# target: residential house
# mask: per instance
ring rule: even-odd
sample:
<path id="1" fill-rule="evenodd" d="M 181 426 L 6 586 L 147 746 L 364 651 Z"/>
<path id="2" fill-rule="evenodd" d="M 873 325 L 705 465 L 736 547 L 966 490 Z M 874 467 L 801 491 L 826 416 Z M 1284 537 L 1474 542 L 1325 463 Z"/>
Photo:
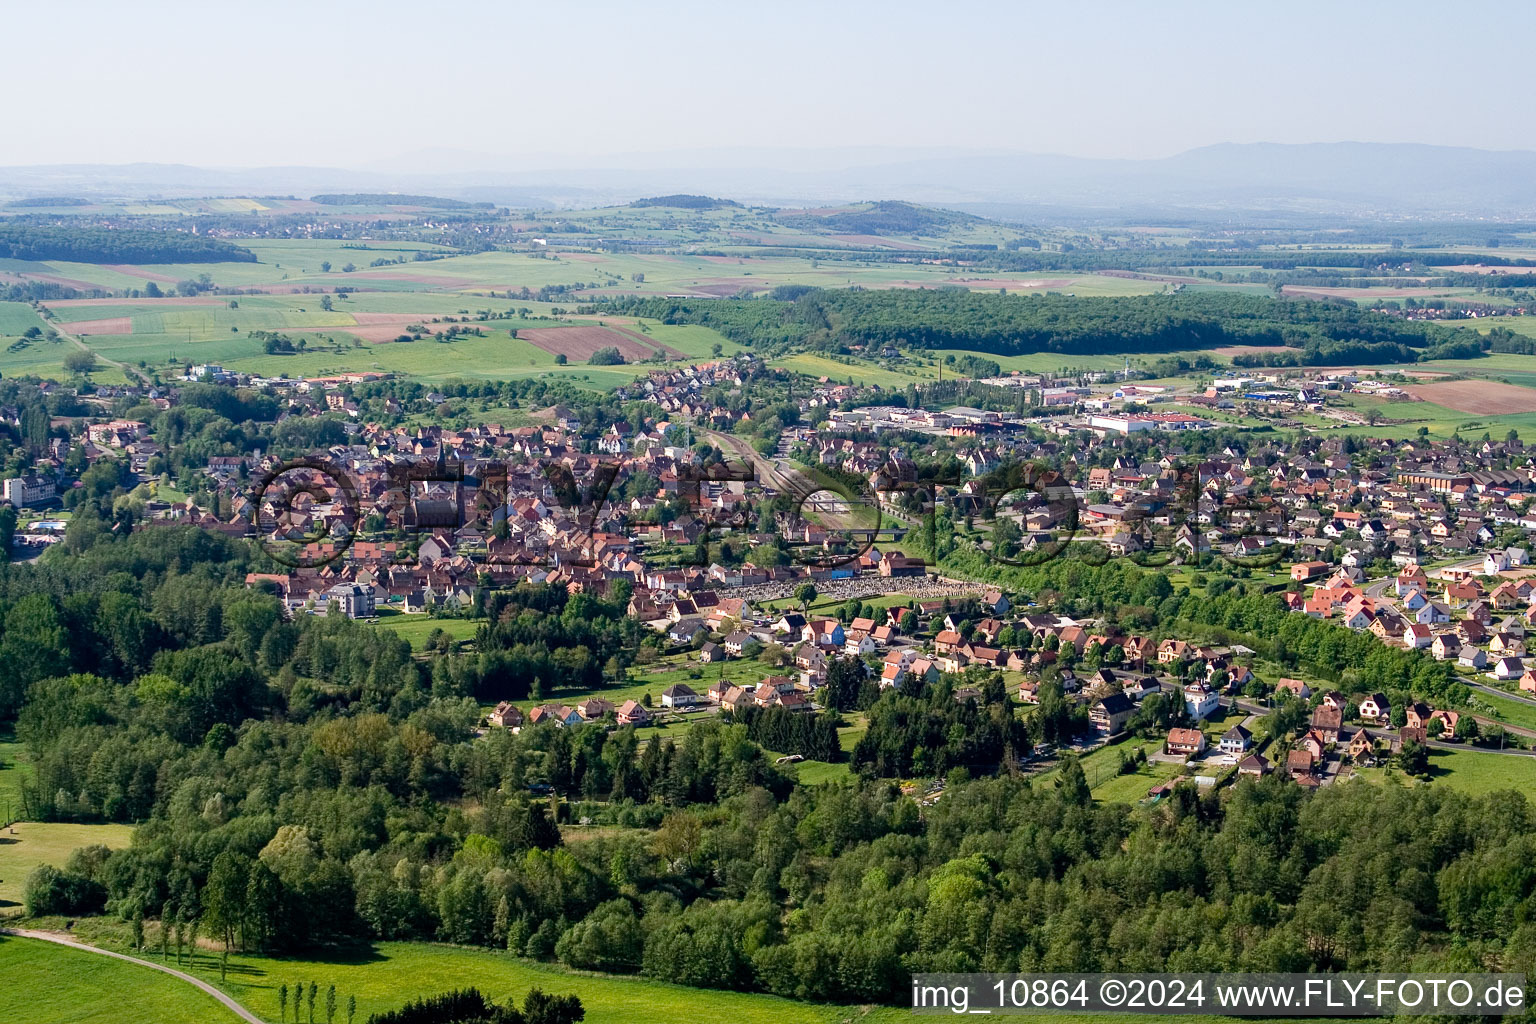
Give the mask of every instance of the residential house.
<path id="1" fill-rule="evenodd" d="M 1235 725 L 1225 732 L 1220 741 L 1219 748 L 1225 754 L 1235 756 L 1245 753 L 1252 746 L 1252 735 L 1247 729 L 1240 725 Z"/>
<path id="2" fill-rule="evenodd" d="M 1376 692 L 1365 698 L 1359 703 L 1359 715 L 1362 720 L 1385 725 L 1390 719 L 1390 705 L 1384 693 Z"/>
<path id="3" fill-rule="evenodd" d="M 1126 723 L 1135 712 L 1135 704 L 1123 693 L 1110 693 L 1095 703 L 1090 710 L 1089 717 L 1096 726 L 1107 734 L 1113 735 L 1122 731 Z"/>
<path id="4" fill-rule="evenodd" d="M 510 703 L 504 701 L 499 703 L 488 716 L 489 723 L 492 727 L 514 729 L 522 725 L 523 715 L 519 709 Z"/>
<path id="5" fill-rule="evenodd" d="M 1443 661 L 1456 659 L 1460 656 L 1462 644 L 1459 638 L 1454 633 L 1444 633 L 1435 637 L 1431 646 L 1432 656 L 1437 660 Z"/>
<path id="6" fill-rule="evenodd" d="M 635 700 L 627 700 L 618 708 L 617 719 L 620 725 L 627 725 L 642 726 L 648 723 L 650 719 L 650 714 L 647 709 Z"/>
<path id="7" fill-rule="evenodd" d="M 662 706 L 674 708 L 691 707 L 701 703 L 700 695 L 685 683 L 677 683 L 666 687 L 661 694 Z"/>
<path id="8" fill-rule="evenodd" d="M 1288 772 L 1299 781 L 1310 780 L 1314 777 L 1314 758 L 1311 752 L 1303 749 L 1294 749 L 1287 756 L 1286 767 Z"/>
<path id="9" fill-rule="evenodd" d="M 1337 742 L 1342 725 L 1343 711 L 1339 709 L 1320 705 L 1313 712 L 1311 719 L 1311 730 L 1317 733 L 1321 738 L 1325 746 L 1330 745 Z"/>
<path id="10" fill-rule="evenodd" d="M 1197 720 L 1203 720 L 1215 711 L 1219 705 L 1219 693 L 1202 683 L 1194 683 L 1184 688 L 1183 695 L 1186 711 L 1190 718 Z"/>
<path id="11" fill-rule="evenodd" d="M 1302 680 L 1291 678 L 1280 678 L 1276 684 L 1276 695 L 1289 694 L 1301 700 L 1308 700 L 1313 695 L 1310 687 Z"/>
<path id="12" fill-rule="evenodd" d="M 1374 740 L 1368 730 L 1363 728 L 1356 730 L 1346 749 L 1349 758 L 1356 764 L 1366 763 L 1374 758 L 1375 746 Z"/>
<path id="13" fill-rule="evenodd" d="M 1262 777 L 1271 771 L 1271 767 L 1268 761 L 1262 754 L 1254 753 L 1244 758 L 1238 765 L 1238 774 L 1243 777 L 1256 778 Z"/>
<path id="14" fill-rule="evenodd" d="M 1165 753 L 1172 755 L 1183 755 L 1187 757 L 1203 753 L 1206 749 L 1206 738 L 1204 733 L 1198 729 L 1182 728 L 1177 727 L 1169 730 L 1164 747 Z"/>
<path id="15" fill-rule="evenodd" d="M 615 706 L 612 702 L 599 698 L 591 698 L 577 703 L 576 710 L 582 719 L 589 722 L 597 721 L 615 710 Z"/>

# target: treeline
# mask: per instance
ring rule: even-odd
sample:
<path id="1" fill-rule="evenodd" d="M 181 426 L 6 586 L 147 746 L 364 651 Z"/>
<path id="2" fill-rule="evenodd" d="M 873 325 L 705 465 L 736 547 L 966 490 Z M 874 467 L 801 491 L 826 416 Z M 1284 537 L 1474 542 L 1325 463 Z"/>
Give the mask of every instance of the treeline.
<path id="1" fill-rule="evenodd" d="M 0 258 L 36 261 L 54 260 L 88 263 L 162 264 L 177 263 L 257 262 L 257 256 L 249 250 L 220 239 L 173 230 L 80 227 L 16 223 L 0 223 Z"/>
<path id="2" fill-rule="evenodd" d="M 736 342 L 763 350 L 802 347 L 845 353 L 853 346 L 971 349 L 1001 355 L 1048 352 L 1072 355 L 1203 350 L 1233 345 L 1275 347 L 1277 359 L 1319 365 L 1365 361 L 1415 361 L 1419 358 L 1457 358 L 1481 352 L 1479 340 L 1431 323 L 1398 319 L 1343 303 L 1277 299 L 1250 295 L 1188 294 L 1101 298 L 1078 298 L 1046 294 L 1015 296 L 947 289 L 810 290 L 783 301 L 770 298 L 720 300 L 628 299 L 612 304 L 620 311 L 670 322 L 708 325 Z"/>
<path id="3" fill-rule="evenodd" d="M 830 763 L 840 763 L 846 759 L 841 747 L 837 730 L 842 720 L 834 713 L 814 714 L 782 708 L 747 707 L 729 716 L 729 720 L 745 725 L 748 738 L 765 748 L 787 754 L 797 754 L 808 759 Z"/>
<path id="4" fill-rule="evenodd" d="M 1017 765 L 1032 749 L 1024 721 L 1018 718 L 1006 698 L 1002 677 L 994 673 L 984 679 L 974 693 L 958 692 L 951 684 L 932 685 L 910 684 L 903 689 L 914 692 L 885 691 L 868 709 L 869 728 L 856 745 L 850 760 L 854 768 L 882 778 L 943 776 L 956 767 L 980 774 L 989 774 L 1005 763 Z"/>
<path id="5" fill-rule="evenodd" d="M 560 689 L 590 690 L 601 686 L 605 678 L 619 678 L 632 662 L 646 632 L 636 619 L 627 615 L 628 588 L 620 588 L 613 599 L 603 600 L 587 593 L 569 594 L 564 586 L 530 584 L 484 594 L 482 604 L 489 623 L 478 630 L 475 653 L 450 657 L 434 662 L 433 673 L 435 685 L 488 700 L 543 698 Z"/>
<path id="6" fill-rule="evenodd" d="M 7 208 L 18 209 L 76 207 L 90 205 L 90 201 L 80 197 L 69 197 L 65 196 L 49 197 L 31 197 L 12 200 L 5 204 Z"/>
<path id="7" fill-rule="evenodd" d="M 520 1010 L 510 999 L 505 1005 L 498 1005 L 474 988 L 470 988 L 417 999 L 396 1010 L 372 1014 L 366 1024 L 574 1024 L 584 1019 L 585 1012 L 579 998 L 574 995 L 557 996 L 546 994 L 538 989 L 530 990 Z"/>

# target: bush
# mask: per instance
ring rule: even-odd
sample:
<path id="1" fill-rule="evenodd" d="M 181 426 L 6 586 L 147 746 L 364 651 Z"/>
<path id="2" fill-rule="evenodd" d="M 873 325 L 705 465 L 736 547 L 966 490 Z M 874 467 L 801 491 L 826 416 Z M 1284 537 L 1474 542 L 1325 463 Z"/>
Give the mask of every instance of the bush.
<path id="1" fill-rule="evenodd" d="M 610 365 L 622 365 L 626 362 L 617 347 L 609 346 L 596 350 L 589 359 L 589 365 L 605 366 Z"/>
<path id="2" fill-rule="evenodd" d="M 557 958 L 571 967 L 617 973 L 636 972 L 641 966 L 645 937 L 639 919 L 628 900 L 618 899 L 600 905 L 589 915 L 571 927 L 557 942 L 555 950 Z"/>
<path id="3" fill-rule="evenodd" d="M 40 865 L 29 874 L 24 887 L 24 905 L 28 916 L 91 914 L 98 913 L 104 909 L 107 896 L 105 887 L 83 875 L 61 871 L 49 865 Z"/>

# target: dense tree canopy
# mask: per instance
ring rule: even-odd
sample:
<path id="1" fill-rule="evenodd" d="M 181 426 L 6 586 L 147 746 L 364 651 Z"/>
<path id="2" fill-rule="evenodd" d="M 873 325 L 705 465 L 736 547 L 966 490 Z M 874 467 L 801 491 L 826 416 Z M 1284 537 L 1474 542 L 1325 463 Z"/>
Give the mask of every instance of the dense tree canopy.
<path id="1" fill-rule="evenodd" d="M 36 261 L 57 260 L 88 263 L 159 264 L 176 263 L 255 262 L 258 258 L 251 251 L 224 240 L 177 230 L 113 229 L 20 223 L 0 224 L 0 258 Z"/>
<path id="2" fill-rule="evenodd" d="M 1274 347 L 1277 359 L 1313 365 L 1362 361 L 1413 362 L 1423 353 L 1434 358 L 1474 355 L 1481 351 L 1479 340 L 1427 322 L 1402 320 L 1364 310 L 1354 304 L 1275 299 L 1249 295 L 1191 293 L 1111 298 L 1083 298 L 1046 294 L 1012 296 L 947 288 L 940 289 L 810 290 L 786 299 L 767 298 L 719 300 L 633 299 L 618 303 L 626 312 L 670 322 L 707 325 L 739 343 L 767 350 L 792 345 L 835 350 L 854 345 L 877 348 L 888 345 L 969 349 L 1004 355 L 1043 352 L 1086 354 L 1207 350 L 1234 345 Z"/>

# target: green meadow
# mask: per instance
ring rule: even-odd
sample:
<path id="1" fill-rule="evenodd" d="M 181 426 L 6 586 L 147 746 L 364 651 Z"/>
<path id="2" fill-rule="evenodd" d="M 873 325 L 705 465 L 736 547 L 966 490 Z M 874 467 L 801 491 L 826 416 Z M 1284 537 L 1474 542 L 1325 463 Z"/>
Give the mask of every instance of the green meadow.
<path id="1" fill-rule="evenodd" d="M 1475 796 L 1502 790 L 1529 792 L 1536 786 L 1536 757 L 1506 754 L 1466 748 L 1453 750 L 1435 749 L 1430 756 L 1431 784 L 1450 788 Z"/>
<path id="2" fill-rule="evenodd" d="M 141 1021 L 159 1024 L 229 1024 L 240 1019 L 209 995 L 174 977 L 126 962 L 33 939 L 0 937 L 0 977 L 4 978 L 4 1000 L 7 1016 L 33 1024 L 120 1024 Z M 275 1019 L 275 1007 L 264 1014 Z"/>
<path id="3" fill-rule="evenodd" d="M 81 847 L 98 844 L 115 849 L 128 847 L 132 834 L 132 827 L 126 825 L 43 822 L 18 822 L 0 834 L 0 909 L 21 904 L 26 877 L 37 865 L 46 864 L 62 867 L 71 852 Z"/>

